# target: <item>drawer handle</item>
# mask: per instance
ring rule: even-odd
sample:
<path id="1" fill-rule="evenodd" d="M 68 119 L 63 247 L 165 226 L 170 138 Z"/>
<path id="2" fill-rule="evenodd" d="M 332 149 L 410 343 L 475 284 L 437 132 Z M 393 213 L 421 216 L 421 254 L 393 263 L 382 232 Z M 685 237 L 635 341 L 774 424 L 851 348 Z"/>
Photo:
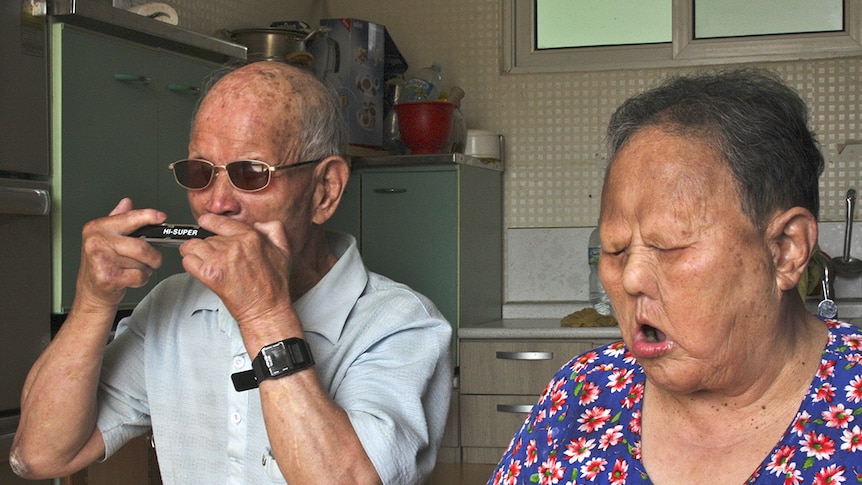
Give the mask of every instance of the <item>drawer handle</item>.
<path id="1" fill-rule="evenodd" d="M 511 352 L 499 351 L 495 353 L 497 359 L 506 360 L 519 360 L 528 361 L 551 360 L 553 359 L 553 352 Z"/>
<path id="2" fill-rule="evenodd" d="M 408 189 L 404 188 L 377 188 L 372 190 L 376 193 L 383 194 L 397 194 L 406 193 Z"/>
<path id="3" fill-rule="evenodd" d="M 128 74 L 115 74 L 114 76 L 115 80 L 126 83 L 133 83 L 138 84 L 147 85 L 151 82 L 151 78 L 147 76 L 142 75 Z"/>
<path id="4" fill-rule="evenodd" d="M 173 92 L 179 93 L 190 94 L 196 95 L 200 93 L 200 88 L 191 85 L 183 84 L 168 84 L 167 89 Z"/>
<path id="5" fill-rule="evenodd" d="M 498 404 L 496 407 L 498 412 L 506 413 L 521 414 L 529 414 L 532 410 L 533 405 L 518 405 L 502 404 Z"/>

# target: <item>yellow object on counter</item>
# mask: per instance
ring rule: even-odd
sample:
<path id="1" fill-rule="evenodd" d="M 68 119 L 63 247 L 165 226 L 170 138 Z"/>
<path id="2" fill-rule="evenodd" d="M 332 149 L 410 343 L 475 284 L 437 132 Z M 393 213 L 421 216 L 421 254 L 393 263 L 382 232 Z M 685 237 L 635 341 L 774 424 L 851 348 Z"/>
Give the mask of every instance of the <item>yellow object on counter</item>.
<path id="1" fill-rule="evenodd" d="M 568 327 L 609 327 L 618 325 L 616 319 L 612 316 L 607 316 L 599 314 L 594 308 L 590 307 L 573 313 L 562 318 L 561 322 L 561 326 Z"/>

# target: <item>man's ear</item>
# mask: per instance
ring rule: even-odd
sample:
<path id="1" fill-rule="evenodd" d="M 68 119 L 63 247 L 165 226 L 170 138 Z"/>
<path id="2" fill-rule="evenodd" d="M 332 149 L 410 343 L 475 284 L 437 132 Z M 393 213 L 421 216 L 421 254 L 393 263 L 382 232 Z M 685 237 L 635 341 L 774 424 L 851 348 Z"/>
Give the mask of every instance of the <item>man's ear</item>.
<path id="1" fill-rule="evenodd" d="M 776 214 L 771 220 L 767 228 L 767 239 L 772 255 L 777 287 L 783 291 L 794 289 L 799 281 L 803 276 L 808 263 L 815 250 L 818 237 L 818 228 L 816 219 L 807 209 L 800 207 L 795 207 L 786 211 Z"/>
<path id="2" fill-rule="evenodd" d="M 331 156 L 318 163 L 315 172 L 315 180 L 313 222 L 319 226 L 331 218 L 338 206 L 350 176 L 350 169 L 345 159 L 339 156 Z"/>

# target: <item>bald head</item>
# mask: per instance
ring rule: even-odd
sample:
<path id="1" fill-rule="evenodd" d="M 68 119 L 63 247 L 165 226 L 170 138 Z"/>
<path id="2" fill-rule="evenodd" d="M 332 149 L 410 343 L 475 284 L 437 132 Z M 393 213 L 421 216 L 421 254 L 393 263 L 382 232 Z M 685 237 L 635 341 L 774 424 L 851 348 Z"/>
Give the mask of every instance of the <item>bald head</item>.
<path id="1" fill-rule="evenodd" d="M 289 144 L 299 150 L 303 159 L 315 159 L 340 153 L 345 139 L 341 110 L 333 93 L 310 72 L 305 69 L 275 61 L 261 61 L 242 66 L 229 72 L 216 81 L 202 99 L 194 123 L 203 121 L 216 122 L 227 113 L 246 110 L 256 113 L 250 121 L 268 125 L 270 141 L 282 145 Z"/>

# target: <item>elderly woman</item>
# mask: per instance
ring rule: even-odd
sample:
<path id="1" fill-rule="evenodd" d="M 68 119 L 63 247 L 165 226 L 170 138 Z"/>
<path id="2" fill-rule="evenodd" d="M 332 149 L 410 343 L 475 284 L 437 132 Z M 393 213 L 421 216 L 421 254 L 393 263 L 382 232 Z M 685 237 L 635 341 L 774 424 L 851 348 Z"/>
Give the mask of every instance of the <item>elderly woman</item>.
<path id="1" fill-rule="evenodd" d="M 612 117 L 608 131 L 610 160 L 602 193 L 600 278 L 614 306 L 623 340 L 576 357 L 553 378 L 501 460 L 489 483 L 734 484 L 797 484 L 855 482 L 862 478 L 862 343 L 859 329 L 838 321 L 823 321 L 808 313 L 796 289 L 817 242 L 818 178 L 824 163 L 814 136 L 807 127 L 807 109 L 798 95 L 774 76 L 761 71 L 737 71 L 675 79 L 625 102 Z"/>

